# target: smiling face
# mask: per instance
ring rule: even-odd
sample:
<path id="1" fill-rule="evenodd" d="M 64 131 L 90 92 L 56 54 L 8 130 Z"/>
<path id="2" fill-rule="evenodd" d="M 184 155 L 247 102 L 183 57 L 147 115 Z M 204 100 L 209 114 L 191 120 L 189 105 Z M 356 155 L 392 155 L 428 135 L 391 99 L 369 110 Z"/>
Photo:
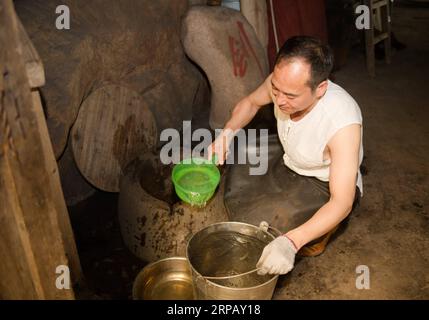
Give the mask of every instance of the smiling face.
<path id="1" fill-rule="evenodd" d="M 293 116 L 302 116 L 309 112 L 316 104 L 319 99 L 325 94 L 327 87 L 327 81 L 321 82 L 313 91 L 310 86 L 311 66 L 302 59 L 292 59 L 290 60 L 284 60 L 275 66 L 271 80 L 272 90 L 274 96 L 275 102 L 278 106 L 280 110 L 286 114 Z"/>

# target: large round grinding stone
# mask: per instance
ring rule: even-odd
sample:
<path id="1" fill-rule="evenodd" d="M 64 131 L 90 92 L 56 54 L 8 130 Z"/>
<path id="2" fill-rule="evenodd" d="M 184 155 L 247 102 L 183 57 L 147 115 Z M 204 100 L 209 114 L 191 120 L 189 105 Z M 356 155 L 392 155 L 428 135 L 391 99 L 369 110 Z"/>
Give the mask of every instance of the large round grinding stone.
<path id="1" fill-rule="evenodd" d="M 96 90 L 85 99 L 81 107 L 75 124 L 72 130 L 72 145 L 74 157 L 77 165 L 83 176 L 95 186 L 105 191 L 114 192 L 119 192 L 119 182 L 123 169 L 130 160 L 142 153 L 153 151 L 156 146 L 157 130 L 153 114 L 135 91 L 119 85 L 107 85 Z"/>

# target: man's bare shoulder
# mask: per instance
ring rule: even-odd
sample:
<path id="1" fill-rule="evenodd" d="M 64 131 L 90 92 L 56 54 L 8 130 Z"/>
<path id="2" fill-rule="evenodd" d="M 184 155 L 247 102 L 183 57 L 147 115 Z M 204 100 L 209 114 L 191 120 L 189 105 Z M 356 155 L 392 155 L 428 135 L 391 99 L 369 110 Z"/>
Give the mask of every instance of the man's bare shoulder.
<path id="1" fill-rule="evenodd" d="M 345 147 L 349 147 L 354 141 L 358 146 L 360 141 L 361 135 L 362 125 L 359 123 L 351 123 L 339 129 L 332 137 L 327 144 L 328 149 L 332 152 L 332 151 L 337 149 L 344 150 Z"/>
<path id="2" fill-rule="evenodd" d="M 272 102 L 271 87 L 271 80 L 272 74 L 270 74 L 258 88 L 249 95 L 249 99 L 251 100 L 252 104 L 256 105 L 260 107 L 264 106 Z"/>

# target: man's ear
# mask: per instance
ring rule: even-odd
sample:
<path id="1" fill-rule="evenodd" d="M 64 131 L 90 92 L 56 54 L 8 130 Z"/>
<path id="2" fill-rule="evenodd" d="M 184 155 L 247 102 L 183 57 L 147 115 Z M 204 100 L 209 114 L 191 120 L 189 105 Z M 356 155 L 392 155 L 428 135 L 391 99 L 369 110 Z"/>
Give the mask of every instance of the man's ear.
<path id="1" fill-rule="evenodd" d="M 327 89 L 328 85 L 328 80 L 325 80 L 321 82 L 316 89 L 316 96 L 317 98 L 321 98 L 325 93 Z"/>

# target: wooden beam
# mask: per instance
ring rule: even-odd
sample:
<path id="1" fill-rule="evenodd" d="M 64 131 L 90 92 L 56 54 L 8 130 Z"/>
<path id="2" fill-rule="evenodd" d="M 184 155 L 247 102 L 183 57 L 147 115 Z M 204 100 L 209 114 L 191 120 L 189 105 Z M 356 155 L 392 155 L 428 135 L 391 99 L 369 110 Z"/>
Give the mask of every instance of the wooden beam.
<path id="1" fill-rule="evenodd" d="M 44 139 L 40 129 L 27 74 L 19 32 L 19 25 L 11 0 L 0 0 L 0 166 L 0 221 L 2 228 L 0 241 L 0 299 L 24 299 L 28 298 L 45 299 L 74 299 L 73 289 L 61 289 L 56 286 L 57 277 L 56 270 L 59 265 L 69 266 L 59 219 L 63 214 L 55 198 L 62 197 L 55 188 L 55 184 L 49 171 L 49 160 L 45 156 Z"/>
<path id="2" fill-rule="evenodd" d="M 55 158 L 46 122 L 39 91 L 37 89 L 45 84 L 45 76 L 44 67 L 38 53 L 35 48 L 18 16 L 16 16 L 18 27 L 18 39 L 22 46 L 22 51 L 26 72 L 32 92 L 33 105 L 36 116 L 37 123 L 41 137 L 42 146 L 47 166 L 47 171 L 50 176 L 51 187 L 57 197 L 54 198 L 56 209 L 59 215 L 59 222 L 70 267 L 72 274 L 73 283 L 80 282 L 82 276 L 82 272 L 68 213 L 66 205 L 63 196 L 58 196 L 63 195 L 58 169 L 58 166 Z"/>
<path id="3" fill-rule="evenodd" d="M 71 226 L 69 214 L 67 208 L 63 194 L 58 167 L 54 154 L 44 114 L 40 95 L 38 90 L 32 90 L 33 109 L 36 116 L 37 124 L 41 139 L 42 146 L 46 167 L 46 173 L 49 177 L 50 188 L 55 196 L 53 197 L 53 201 L 59 224 L 60 229 L 64 244 L 65 253 L 68 259 L 68 266 L 70 266 L 72 283 L 75 284 L 82 280 L 82 271 L 73 233 Z"/>
<path id="4" fill-rule="evenodd" d="M 22 45 L 22 49 L 23 57 L 25 64 L 26 71 L 30 86 L 32 88 L 42 87 L 45 83 L 45 76 L 43 64 L 32 42 L 31 42 L 25 29 L 18 17 L 17 18 L 18 28 L 18 32 L 19 40 Z"/>

